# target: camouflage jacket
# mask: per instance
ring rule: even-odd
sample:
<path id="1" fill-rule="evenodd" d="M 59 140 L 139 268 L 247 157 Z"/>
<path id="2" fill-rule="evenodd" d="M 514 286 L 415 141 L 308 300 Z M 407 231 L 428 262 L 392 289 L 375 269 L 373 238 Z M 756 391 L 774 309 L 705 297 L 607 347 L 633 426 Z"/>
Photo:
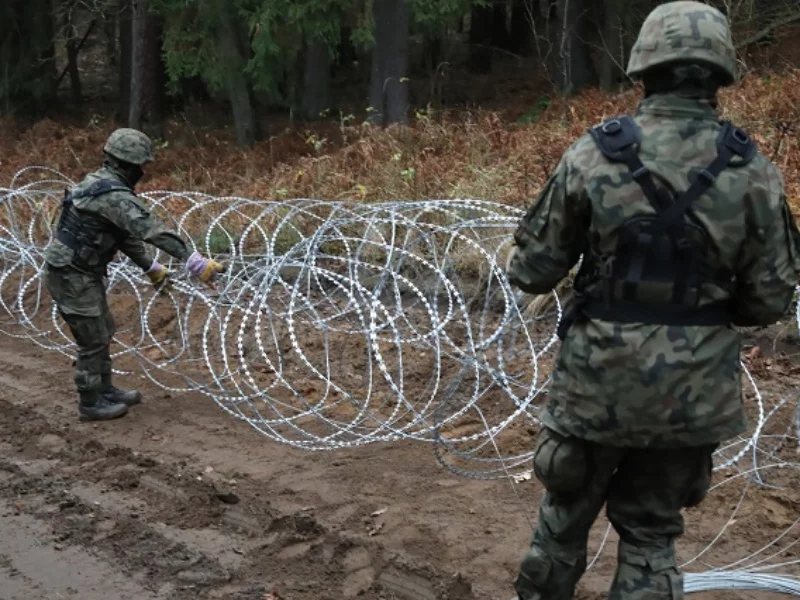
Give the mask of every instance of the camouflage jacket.
<path id="1" fill-rule="evenodd" d="M 544 424 L 560 432 L 611 445 L 654 446 L 699 445 L 721 441 L 746 431 L 747 421 L 742 399 L 739 333 L 729 326 L 674 326 L 613 322 L 589 318 L 577 321 L 568 331 L 556 360 L 548 402 L 541 415 Z M 514 235 L 515 244 L 508 268 L 509 281 L 528 293 L 545 294 L 567 275 L 589 244 L 603 254 L 614 252 L 617 227 L 631 215 L 655 212 L 624 164 L 607 161 L 588 133 L 570 147 L 536 201 L 531 205 Z M 786 202 L 782 173 L 759 152 L 749 165 L 724 170 L 714 185 L 687 210 L 709 233 L 721 261 L 735 276 L 734 311 L 753 323 L 766 325 L 778 321 L 788 310 L 800 272 L 800 243 L 797 228 Z M 690 167 L 705 168 L 716 156 L 716 139 L 721 126 L 712 103 L 661 93 L 644 99 L 634 117 L 644 136 L 638 154 L 646 168 L 678 192 L 688 189 Z M 721 290 L 703 288 L 703 292 L 720 299 Z"/>
<path id="2" fill-rule="evenodd" d="M 138 266 L 144 270 L 151 268 L 153 259 L 145 246 L 144 241 L 181 260 L 186 260 L 191 253 L 185 242 L 175 233 L 167 229 L 160 219 L 150 213 L 144 203 L 131 192 L 123 191 L 113 191 L 93 197 L 82 197 L 74 199 L 74 207 L 80 216 L 92 225 L 91 230 L 96 233 L 92 244 L 95 250 L 90 264 L 77 260 L 73 250 L 56 238 L 45 251 L 45 261 L 55 268 L 69 267 L 80 272 L 101 276 L 105 274 L 108 263 L 113 259 L 117 251 L 122 251 Z M 87 188 L 93 183 L 102 179 L 111 179 L 124 184 L 124 177 L 110 166 L 106 166 L 88 175 L 72 192 L 78 192 Z"/>

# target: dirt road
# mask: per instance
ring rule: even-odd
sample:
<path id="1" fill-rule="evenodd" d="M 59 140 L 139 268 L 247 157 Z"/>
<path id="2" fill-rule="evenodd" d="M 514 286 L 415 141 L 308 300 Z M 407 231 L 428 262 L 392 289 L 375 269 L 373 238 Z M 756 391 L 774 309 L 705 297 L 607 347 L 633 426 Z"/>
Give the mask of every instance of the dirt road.
<path id="1" fill-rule="evenodd" d="M 511 583 L 531 530 L 540 489 L 535 483 L 481 482 L 459 478 L 439 466 L 430 447 L 406 443 L 329 453 L 303 452 L 270 442 L 199 395 L 168 396 L 143 380 L 127 378 L 120 385 L 139 385 L 148 395 L 125 419 L 103 424 L 81 424 L 76 420 L 70 366 L 64 358 L 43 352 L 27 341 L 1 337 L 0 354 L 0 600 L 35 600 L 40 598 L 127 599 L 341 600 L 346 598 L 432 600 L 508 600 L 513 594 Z M 601 599 L 613 571 L 614 535 L 609 546 L 581 584 L 581 599 Z M 683 555 L 693 556 L 709 538 L 691 515 Z M 701 594 L 695 598 L 771 598 L 767 595 Z M 603 520 L 594 528 L 591 543 L 594 549 L 606 528 Z M 720 514 L 730 509 L 730 499 L 719 500 Z"/>

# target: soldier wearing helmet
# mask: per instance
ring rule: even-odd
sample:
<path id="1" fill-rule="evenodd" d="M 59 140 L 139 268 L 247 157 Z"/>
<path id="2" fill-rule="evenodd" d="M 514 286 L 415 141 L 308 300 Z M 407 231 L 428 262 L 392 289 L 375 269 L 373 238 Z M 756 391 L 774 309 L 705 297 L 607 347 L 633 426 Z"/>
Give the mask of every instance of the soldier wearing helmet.
<path id="1" fill-rule="evenodd" d="M 129 407 L 142 401 L 140 392 L 120 390 L 113 385 L 110 343 L 115 332 L 115 325 L 107 303 L 104 281 L 107 267 L 119 250 L 145 272 L 154 286 L 161 291 L 168 287 L 170 272 L 153 258 L 144 243 L 151 244 L 181 261 L 185 261 L 186 270 L 213 288 L 215 276 L 225 269 L 220 263 L 202 257 L 151 213 L 133 191 L 143 175 L 143 166 L 153 161 L 152 144 L 148 137 L 139 131 L 125 128 L 112 132 L 103 149 L 106 157 L 101 169 L 87 175 L 79 185 L 66 193 L 53 241 L 45 251 L 46 284 L 78 347 L 74 378 L 79 396 L 79 416 L 81 420 L 106 420 L 125 416 Z"/>
<path id="2" fill-rule="evenodd" d="M 714 453 L 721 442 L 746 431 L 747 421 L 742 399 L 739 334 L 732 326 L 771 325 L 787 313 L 800 273 L 800 234 L 787 205 L 782 174 L 758 149 L 746 133 L 717 116 L 717 90 L 736 80 L 735 55 L 726 16 L 701 2 L 682 1 L 662 3 L 646 19 L 631 54 L 628 74 L 643 81 L 645 94 L 635 114 L 607 120 L 573 143 L 518 226 L 506 269 L 510 283 L 531 294 L 549 293 L 581 259 L 571 304 L 559 326 L 560 347 L 534 453 L 533 470 L 545 488 L 536 528 L 514 584 L 520 600 L 570 600 L 586 567 L 588 533 L 603 506 L 619 537 L 617 568 L 609 596 L 610 600 L 675 600 L 683 597 L 683 579 L 676 561 L 674 544 L 684 531 L 682 509 L 702 503 L 710 487 Z"/>

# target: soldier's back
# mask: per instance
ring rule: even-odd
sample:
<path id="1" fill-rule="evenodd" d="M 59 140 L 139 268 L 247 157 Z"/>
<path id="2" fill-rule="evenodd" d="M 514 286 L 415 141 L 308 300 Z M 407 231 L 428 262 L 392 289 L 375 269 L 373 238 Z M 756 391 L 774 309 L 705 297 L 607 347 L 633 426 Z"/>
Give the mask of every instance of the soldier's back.
<path id="1" fill-rule="evenodd" d="M 554 371 L 549 404 L 542 417 L 545 423 L 558 430 L 606 444 L 644 446 L 701 445 L 729 438 L 745 431 L 747 423 L 741 399 L 740 337 L 730 326 L 697 326 L 630 323 L 594 318 L 576 322 L 568 333 Z M 708 232 L 708 260 L 722 271 L 737 273 L 743 244 L 749 236 L 766 235 L 784 211 L 783 182 L 779 171 L 759 152 L 747 165 L 726 168 L 707 191 L 691 204 L 686 218 Z M 700 171 L 708 167 L 717 156 L 721 124 L 711 104 L 674 96 L 654 96 L 644 100 L 634 118 L 642 133 L 638 156 L 657 184 L 666 187 L 675 199 L 687 190 Z M 591 212 L 589 240 L 597 254 L 610 255 L 616 251 L 622 225 L 632 216 L 656 213 L 625 163 L 609 161 L 588 134 L 576 142 L 566 154 L 569 194 L 586 202 Z M 724 286 L 709 282 L 701 286 L 700 306 L 728 300 L 731 292 Z"/>

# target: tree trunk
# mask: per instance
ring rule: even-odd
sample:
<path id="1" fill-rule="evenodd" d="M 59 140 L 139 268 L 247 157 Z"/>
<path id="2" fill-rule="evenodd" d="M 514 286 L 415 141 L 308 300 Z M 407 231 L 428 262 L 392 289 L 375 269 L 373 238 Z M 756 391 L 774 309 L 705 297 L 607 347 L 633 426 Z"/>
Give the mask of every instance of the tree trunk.
<path id="1" fill-rule="evenodd" d="M 529 51 L 533 25 L 531 22 L 530 15 L 533 10 L 533 0 L 513 0 L 511 16 L 511 21 L 509 37 L 510 44 L 509 49 L 513 52 L 520 54 Z"/>
<path id="2" fill-rule="evenodd" d="M 142 49 L 142 108 L 143 130 L 153 138 L 164 138 L 163 121 L 163 108 L 166 78 L 165 68 L 161 56 L 163 30 L 161 18 L 149 11 L 145 17 L 145 37 Z"/>
<path id="3" fill-rule="evenodd" d="M 507 24 L 507 10 L 505 2 L 495 2 L 492 8 L 491 15 L 491 47 L 502 49 L 508 50 L 510 46 Z"/>
<path id="4" fill-rule="evenodd" d="M 130 87 L 130 102 L 128 118 L 128 126 L 135 129 L 142 130 L 143 116 L 144 82 L 146 34 L 146 24 L 147 0 L 132 0 L 132 25 L 131 29 L 132 45 L 132 53 Z"/>
<path id="5" fill-rule="evenodd" d="M 130 115 L 131 99 L 131 86 L 133 55 L 132 28 L 132 0 L 120 0 L 119 9 L 119 41 L 120 45 L 119 56 L 119 97 L 118 120 L 127 121 Z"/>
<path id="6" fill-rule="evenodd" d="M 301 109 L 302 117 L 309 119 L 319 119 L 331 106 L 331 99 L 330 80 L 331 58 L 329 50 L 325 42 L 318 40 L 310 40 L 306 49 L 303 89 L 303 95 Z"/>
<path id="7" fill-rule="evenodd" d="M 374 0 L 373 13 L 375 24 L 375 46 L 373 50 L 370 89 L 370 105 L 373 110 L 369 118 L 371 122 L 385 126 L 395 123 L 407 123 L 408 97 L 407 75 L 409 59 L 410 8 L 406 0 Z"/>
<path id="8" fill-rule="evenodd" d="M 493 11 L 491 6 L 474 6 L 471 12 L 469 35 L 469 62 L 470 70 L 476 73 L 487 73 L 491 70 L 492 60 L 491 42 L 492 32 L 492 17 Z"/>
<path id="9" fill-rule="evenodd" d="M 623 36 L 621 15 L 624 7 L 624 0 L 601 0 L 599 4 L 603 10 L 602 46 L 603 50 L 600 73 L 600 87 L 606 91 L 612 91 L 618 88 L 624 75 L 623 65 L 624 61 L 622 41 Z"/>
<path id="10" fill-rule="evenodd" d="M 444 41 L 446 35 L 446 31 L 438 31 L 436 34 L 426 35 L 423 40 L 424 68 L 432 73 L 437 73 L 441 63 L 444 50 Z"/>
<path id="11" fill-rule="evenodd" d="M 110 7 L 105 10 L 102 15 L 102 21 L 105 40 L 106 54 L 109 64 L 113 67 L 117 67 L 117 12 L 118 8 L 115 3 L 111 3 Z"/>
<path id="12" fill-rule="evenodd" d="M 64 18 L 64 29 L 67 37 L 66 42 L 67 65 L 70 81 L 70 85 L 73 104 L 77 107 L 82 106 L 82 88 L 78 60 L 79 50 L 78 46 L 79 42 L 77 29 L 74 22 L 74 2 L 70 2 L 66 8 Z"/>
<path id="13" fill-rule="evenodd" d="M 142 131 L 155 138 L 163 138 L 163 100 L 165 77 L 160 51 L 162 43 L 162 27 L 160 17 L 148 11 L 147 0 L 133 0 L 132 39 L 132 68 L 129 119 L 129 126 Z"/>
<path id="14" fill-rule="evenodd" d="M 568 95 L 576 93 L 585 87 L 598 84 L 598 77 L 592 59 L 588 43 L 590 22 L 587 9 L 587 0 L 557 0 L 555 18 L 550 19 L 551 39 L 555 44 L 551 51 L 553 59 L 550 64 L 552 78 L 557 89 L 562 93 Z"/>
<path id="15" fill-rule="evenodd" d="M 338 50 L 337 66 L 346 67 L 351 67 L 358 59 L 358 53 L 354 44 L 351 38 L 352 29 L 344 24 L 340 29 L 340 40 Z"/>
<path id="16" fill-rule="evenodd" d="M 250 146 L 256 141 L 257 131 L 257 125 L 248 85 L 244 72 L 246 62 L 239 41 L 239 37 L 233 15 L 230 14 L 228 4 L 220 3 L 220 7 L 217 36 L 221 64 L 225 65 L 224 73 L 225 85 L 228 94 L 235 126 L 237 143 L 244 147 Z"/>
<path id="17" fill-rule="evenodd" d="M 56 77 L 54 38 L 54 14 L 49 0 L 4 0 L 0 5 L 0 112 L 23 113 L 32 116 L 37 116 L 52 108 Z"/>

